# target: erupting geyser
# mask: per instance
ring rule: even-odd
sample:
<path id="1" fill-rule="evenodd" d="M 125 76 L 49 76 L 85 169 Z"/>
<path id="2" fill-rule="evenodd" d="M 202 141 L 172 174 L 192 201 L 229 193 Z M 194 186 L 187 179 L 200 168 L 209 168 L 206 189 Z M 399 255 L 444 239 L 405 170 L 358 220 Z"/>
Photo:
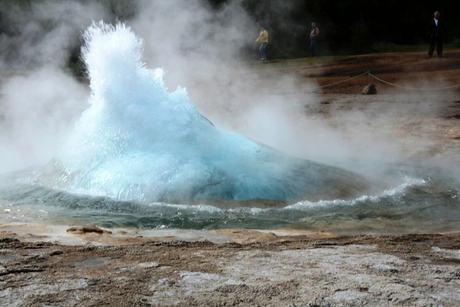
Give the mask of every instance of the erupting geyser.
<path id="1" fill-rule="evenodd" d="M 90 100 L 90 106 L 82 115 L 71 138 L 54 163 L 60 173 L 57 184 L 72 192 L 91 195 L 102 195 L 124 200 L 161 201 L 174 202 L 195 199 L 245 200 L 258 198 L 288 201 L 349 198 L 365 194 L 368 186 L 367 181 L 355 174 L 338 168 L 287 156 L 273 149 L 234 133 L 216 129 L 211 122 L 201 115 L 190 101 L 184 88 L 179 88 L 169 93 L 163 84 L 162 69 L 150 70 L 141 62 L 142 43 L 129 28 L 121 24 L 114 26 L 98 23 L 91 26 L 85 33 L 86 44 L 83 49 L 83 57 L 87 66 L 92 94 Z"/>

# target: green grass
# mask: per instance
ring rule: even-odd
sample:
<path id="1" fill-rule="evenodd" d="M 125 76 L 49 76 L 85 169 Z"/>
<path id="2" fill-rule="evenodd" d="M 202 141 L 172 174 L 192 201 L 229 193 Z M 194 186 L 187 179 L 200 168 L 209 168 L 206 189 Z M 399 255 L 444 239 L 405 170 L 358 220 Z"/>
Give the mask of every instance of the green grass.
<path id="1" fill-rule="evenodd" d="M 374 53 L 400 52 L 423 52 L 428 50 L 428 43 L 424 44 L 414 45 L 407 45 L 385 44 L 383 43 L 381 44 L 378 43 L 374 45 Z M 454 41 L 450 43 L 446 43 L 444 44 L 444 48 L 445 50 L 454 49 L 459 49 L 460 47 L 460 40 L 458 39 L 454 39 Z"/>
<path id="2" fill-rule="evenodd" d="M 347 55 L 338 55 L 336 56 L 330 55 L 315 57 L 310 57 L 290 59 L 276 59 L 270 60 L 265 63 L 261 63 L 258 61 L 251 61 L 247 63 L 250 65 L 260 65 L 261 68 L 269 66 L 273 68 L 301 66 L 308 66 L 329 63 L 349 59 L 355 57 L 357 54 L 349 54 Z M 427 52 L 428 48 L 428 44 L 412 45 L 378 44 L 374 46 L 374 51 L 366 54 L 396 53 L 417 52 Z M 460 40 L 455 39 L 452 43 L 444 44 L 444 50 L 449 50 L 460 49 Z"/>
<path id="3" fill-rule="evenodd" d="M 262 67 L 266 67 L 267 65 L 273 68 L 274 67 L 280 68 L 281 67 L 309 66 L 321 64 L 325 64 L 346 59 L 353 57 L 352 55 L 347 55 L 343 56 L 331 56 L 309 57 L 305 58 L 287 59 L 278 59 L 270 60 L 264 63 L 258 62 L 260 61 L 254 62 L 252 61 L 247 63 L 254 65 L 260 65 L 262 69 Z"/>

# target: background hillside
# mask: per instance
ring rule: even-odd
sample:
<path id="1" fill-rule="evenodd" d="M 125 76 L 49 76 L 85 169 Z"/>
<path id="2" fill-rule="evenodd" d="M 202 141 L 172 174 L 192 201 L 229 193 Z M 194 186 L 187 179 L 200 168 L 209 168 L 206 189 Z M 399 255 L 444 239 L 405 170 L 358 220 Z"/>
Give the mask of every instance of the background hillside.
<path id="1" fill-rule="evenodd" d="M 254 39 L 258 36 L 259 25 L 263 25 L 268 29 L 270 36 L 269 59 L 287 59 L 300 58 L 309 56 L 309 34 L 311 21 L 316 21 L 321 31 L 320 51 L 321 55 L 344 55 L 377 52 L 395 52 L 421 50 L 427 46 L 426 26 L 436 10 L 440 11 L 445 24 L 445 38 L 446 48 L 459 47 L 460 29 L 460 0 L 446 0 L 441 2 L 410 0 L 405 1 L 387 0 L 350 0 L 346 1 L 324 0 L 278 0 L 209 0 L 183 1 L 176 0 L 172 2 L 162 1 L 175 8 L 181 13 L 171 13 L 172 17 L 181 18 L 185 9 L 194 15 L 194 5 L 207 7 L 210 13 L 202 17 L 209 28 L 204 29 L 196 23 L 191 25 L 187 31 L 181 34 L 196 42 L 183 45 L 183 49 L 199 49 L 205 40 L 220 36 L 218 29 L 223 26 L 234 27 L 228 23 L 229 7 L 232 7 L 232 19 L 237 15 L 251 18 L 251 24 L 244 23 L 244 29 L 235 29 L 236 35 L 232 37 L 222 37 L 223 43 L 238 49 L 237 58 L 243 60 L 253 60 L 257 58 L 255 50 Z M 65 35 L 69 39 L 63 46 L 60 42 L 54 47 L 63 50 L 63 61 L 77 73 L 81 71 L 80 51 L 82 42 L 81 35 L 85 28 L 94 20 L 103 20 L 109 23 L 120 21 L 130 23 L 143 13 L 146 7 L 154 3 L 158 5 L 161 1 L 133 0 L 69 0 L 65 1 L 47 0 L 1 0 L 0 5 L 0 62 L 7 63 L 10 71 L 13 63 L 22 57 L 21 64 L 25 61 L 18 49 L 27 47 L 24 42 L 31 44 L 29 49 L 35 49 L 41 39 L 62 35 L 63 22 L 66 28 Z M 38 55 L 28 57 L 32 67 Z"/>

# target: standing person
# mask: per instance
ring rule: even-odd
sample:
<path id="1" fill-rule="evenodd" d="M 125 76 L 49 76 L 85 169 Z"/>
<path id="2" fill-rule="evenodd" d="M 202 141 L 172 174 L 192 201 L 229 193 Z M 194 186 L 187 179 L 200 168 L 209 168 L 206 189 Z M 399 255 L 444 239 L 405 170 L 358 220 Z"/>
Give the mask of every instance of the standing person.
<path id="1" fill-rule="evenodd" d="M 440 19 L 439 20 L 440 16 L 439 10 L 434 13 L 434 18 L 430 22 L 428 26 L 428 31 L 427 33 L 429 37 L 430 41 L 430 43 L 428 53 L 428 57 L 431 58 L 433 54 L 435 46 L 436 44 L 437 49 L 437 53 L 438 57 L 442 57 L 443 55 L 443 23 Z"/>
<path id="2" fill-rule="evenodd" d="M 311 25 L 312 28 L 310 34 L 310 51 L 312 56 L 319 56 L 319 52 L 318 52 L 317 48 L 320 32 L 315 22 L 312 22 Z"/>
<path id="3" fill-rule="evenodd" d="M 259 48 L 259 52 L 261 56 L 261 61 L 265 61 L 266 59 L 266 50 L 268 43 L 268 33 L 263 26 L 260 28 L 260 32 L 258 37 L 255 42 L 260 44 Z"/>

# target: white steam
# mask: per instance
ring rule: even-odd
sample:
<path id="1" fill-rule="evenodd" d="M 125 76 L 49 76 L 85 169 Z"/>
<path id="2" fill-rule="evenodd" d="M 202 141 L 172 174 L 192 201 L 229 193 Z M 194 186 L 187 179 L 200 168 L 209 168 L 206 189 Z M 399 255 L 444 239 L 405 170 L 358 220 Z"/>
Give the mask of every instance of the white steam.
<path id="1" fill-rule="evenodd" d="M 392 128 L 391 114 L 411 113 L 411 107 L 418 111 L 425 106 L 426 97 L 416 97 L 420 103 L 407 106 L 403 103 L 386 107 L 379 106 L 362 110 L 349 107 L 345 110 L 337 110 L 334 103 L 330 104 L 330 115 L 327 120 L 308 110 L 318 107 L 321 97 L 311 91 L 317 84 L 309 84 L 291 75 L 283 74 L 255 61 L 259 58 L 254 43 L 260 27 L 242 8 L 239 1 L 230 1 L 219 10 L 212 10 L 201 0 L 136 1 L 137 11 L 127 23 L 144 42 L 143 60 L 149 68 L 161 67 L 166 70 L 165 83 L 169 88 L 186 87 L 191 100 L 216 126 L 233 130 L 293 155 L 328 163 L 343 165 L 343 161 L 367 159 L 384 160 L 398 159 L 404 155 L 396 143 L 401 144 L 405 136 L 397 133 L 382 134 L 376 129 L 379 125 Z M 66 73 L 65 64 L 82 32 L 94 21 L 113 19 L 107 10 L 94 1 L 36 1 L 29 10 L 13 9 L 8 17 L 14 35 L 0 35 L 0 67 L 2 72 L 0 84 L 0 173 L 47 162 L 60 147 L 82 110 L 87 107 L 88 89 Z M 241 51 L 253 47 L 254 61 L 248 64 L 241 56 Z M 289 9 L 289 5 L 283 6 L 277 9 Z M 408 145 L 413 141 L 409 136 Z"/>
<path id="2" fill-rule="evenodd" d="M 107 15 L 99 4 L 90 3 L 82 3 L 75 1 L 36 1 L 29 6 L 11 6 L 8 15 L 4 17 L 8 24 L 7 32 L 0 35 L 0 173 L 19 169 L 48 162 L 66 139 L 68 132 L 83 109 L 87 106 L 88 90 L 68 74 L 65 66 L 70 54 L 76 47 L 82 31 L 90 24 L 93 18 L 103 18 Z"/>
<path id="3" fill-rule="evenodd" d="M 63 141 L 67 138 L 71 128 L 71 124 L 75 122 L 79 113 L 88 105 L 84 102 L 88 99 L 88 94 L 85 88 L 79 84 L 71 77 L 57 70 L 44 68 L 23 76 L 11 77 L 2 87 L 2 120 L 1 125 L 2 133 L 0 137 L 0 171 L 10 171 L 47 162 L 61 146 Z"/>

